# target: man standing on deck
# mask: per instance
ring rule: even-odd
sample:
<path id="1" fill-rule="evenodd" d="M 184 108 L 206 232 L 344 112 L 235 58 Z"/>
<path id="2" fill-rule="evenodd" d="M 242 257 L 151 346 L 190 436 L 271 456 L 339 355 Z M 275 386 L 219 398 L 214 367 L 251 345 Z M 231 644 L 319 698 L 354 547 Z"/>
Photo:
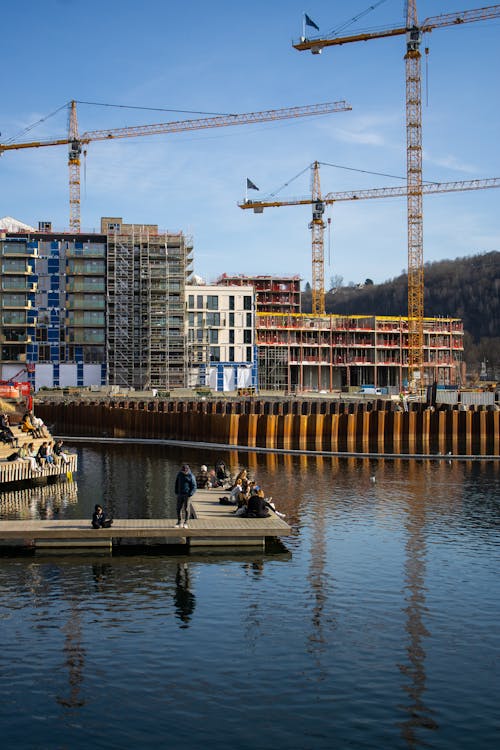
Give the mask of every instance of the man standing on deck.
<path id="1" fill-rule="evenodd" d="M 175 493 L 177 497 L 177 519 L 176 528 L 188 528 L 190 498 L 195 492 L 197 488 L 196 480 L 187 464 L 183 464 L 175 479 Z M 184 523 L 182 523 L 182 513 L 183 509 L 185 518 Z"/>

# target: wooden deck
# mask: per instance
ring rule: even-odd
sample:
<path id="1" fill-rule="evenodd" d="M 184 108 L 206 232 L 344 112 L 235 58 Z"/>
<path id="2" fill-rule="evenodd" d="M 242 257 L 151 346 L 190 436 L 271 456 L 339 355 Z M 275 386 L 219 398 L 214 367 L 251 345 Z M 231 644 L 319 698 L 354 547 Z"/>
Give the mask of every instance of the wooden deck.
<path id="1" fill-rule="evenodd" d="M 198 491 L 193 502 L 194 517 L 189 522 L 189 529 L 175 528 L 176 519 L 115 519 L 112 528 L 93 530 L 89 520 L 74 519 L 54 520 L 14 520 L 0 521 L 0 546 L 14 542 L 31 548 L 64 552 L 97 547 L 110 550 L 122 540 L 135 540 L 139 544 L 147 539 L 193 546 L 253 546 L 264 547 L 266 537 L 287 536 L 291 530 L 288 524 L 274 514 L 265 519 L 249 519 L 235 517 L 230 506 L 219 505 L 218 499 L 221 494 L 215 491 Z"/>
<path id="2" fill-rule="evenodd" d="M 16 449 L 5 443 L 0 443 L 0 487 L 5 484 L 9 484 L 33 480 L 44 480 L 49 477 L 67 476 L 69 472 L 72 475 L 77 469 L 77 455 L 66 451 L 69 460 L 68 464 L 61 463 L 55 464 L 45 464 L 40 471 L 32 471 L 30 461 L 22 459 L 18 459 L 14 461 L 7 461 L 7 456 L 13 453 Z M 22 432 L 19 426 L 12 426 L 11 429 L 17 439 L 20 446 L 32 441 L 36 452 L 41 444 L 46 440 L 53 441 L 52 436 L 48 438 L 36 438 L 32 439 Z"/>

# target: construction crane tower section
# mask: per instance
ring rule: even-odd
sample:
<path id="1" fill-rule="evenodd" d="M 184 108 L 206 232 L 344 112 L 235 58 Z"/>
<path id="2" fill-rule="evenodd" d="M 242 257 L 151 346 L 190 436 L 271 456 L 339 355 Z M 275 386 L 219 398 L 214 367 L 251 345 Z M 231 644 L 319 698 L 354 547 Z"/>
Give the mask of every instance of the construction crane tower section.
<path id="1" fill-rule="evenodd" d="M 325 225 L 323 218 L 325 207 L 321 194 L 319 163 L 316 161 L 313 165 L 311 178 L 312 182 L 311 189 L 313 205 L 312 216 L 310 227 L 312 234 L 312 313 L 318 315 L 325 315 L 324 286 L 324 233 Z"/>

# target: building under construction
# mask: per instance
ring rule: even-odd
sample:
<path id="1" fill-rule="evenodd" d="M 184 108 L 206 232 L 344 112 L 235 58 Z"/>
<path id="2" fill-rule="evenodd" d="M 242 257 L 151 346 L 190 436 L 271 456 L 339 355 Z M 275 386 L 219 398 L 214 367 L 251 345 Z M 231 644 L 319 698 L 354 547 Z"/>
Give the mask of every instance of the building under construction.
<path id="1" fill-rule="evenodd" d="M 216 284 L 228 286 L 244 286 L 250 284 L 255 288 L 257 311 L 271 313 L 301 313 L 301 303 L 300 276 L 280 276 L 260 275 L 256 276 L 238 275 L 230 275 L 223 273 L 217 280 Z"/>
<path id="2" fill-rule="evenodd" d="M 346 390 L 363 388 L 384 389 L 389 393 L 396 393 L 408 384 L 408 317 L 316 315 L 306 314 L 274 314 L 258 313 L 256 324 L 259 382 L 260 389 L 294 392 Z M 454 318 L 424 318 L 424 381 L 422 387 L 436 383 L 443 386 L 460 384 L 462 374 L 463 342 L 463 326 L 461 320 Z"/>
<path id="3" fill-rule="evenodd" d="M 107 358 L 110 383 L 142 389 L 158 388 L 165 389 L 185 386 L 187 379 L 187 359 L 185 329 L 185 286 L 191 274 L 192 245 L 183 233 L 159 233 L 157 225 L 123 224 L 121 218 L 108 218 L 101 219 L 101 230 L 107 239 Z"/>

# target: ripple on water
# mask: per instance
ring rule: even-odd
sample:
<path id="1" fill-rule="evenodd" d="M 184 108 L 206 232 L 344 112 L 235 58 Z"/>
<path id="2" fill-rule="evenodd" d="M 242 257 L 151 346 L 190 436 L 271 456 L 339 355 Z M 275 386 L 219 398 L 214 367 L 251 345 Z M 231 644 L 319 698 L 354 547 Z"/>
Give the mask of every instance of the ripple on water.
<path id="1" fill-rule="evenodd" d="M 437 748 L 444 750 L 492 747 L 498 727 L 496 699 L 500 650 L 497 636 L 500 602 L 498 586 L 500 473 L 491 465 L 292 459 L 241 456 L 278 504 L 295 528 L 286 542 L 290 554 L 278 556 L 256 554 L 225 558 L 142 556 L 48 560 L 3 557 L 0 562 L 0 619 L 12 645 L 0 653 L 0 706 L 4 745 L 25 748 L 126 748 L 184 744 L 190 748 L 292 749 L 344 747 Z M 154 516 L 167 512 L 171 502 L 171 482 L 181 459 L 200 464 L 198 453 L 134 449 L 115 450 L 79 449 L 87 471 L 78 480 L 77 503 L 60 509 L 62 516 L 82 517 L 89 513 L 98 492 L 114 510 L 130 508 Z M 139 466 L 146 459 L 148 498 Z M 37 727 L 29 738 L 26 726 Z"/>

